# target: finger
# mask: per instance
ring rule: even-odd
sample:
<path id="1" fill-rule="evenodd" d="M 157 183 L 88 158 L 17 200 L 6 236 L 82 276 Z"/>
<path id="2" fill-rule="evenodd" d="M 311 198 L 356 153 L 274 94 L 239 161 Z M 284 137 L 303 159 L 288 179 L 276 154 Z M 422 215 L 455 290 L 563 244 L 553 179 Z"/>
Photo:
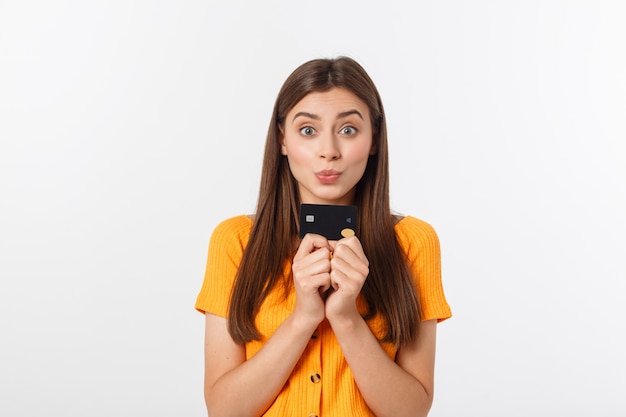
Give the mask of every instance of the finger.
<path id="1" fill-rule="evenodd" d="M 361 244 L 358 238 L 354 237 L 343 238 L 334 245 L 333 250 L 333 257 L 338 256 L 352 262 L 358 260 L 369 266 L 369 262 L 364 252 Z"/>
<path id="2" fill-rule="evenodd" d="M 296 265 L 296 272 L 304 276 L 312 276 L 325 273 L 329 273 L 331 269 L 331 265 L 329 257 L 329 252 L 325 249 L 326 255 L 318 259 L 314 260 L 306 259 L 309 263 L 305 266 Z M 312 253 L 311 257 L 314 256 Z M 324 255 L 323 252 L 321 255 Z M 319 255 L 315 254 L 315 256 Z"/>
<path id="3" fill-rule="evenodd" d="M 307 287 L 318 289 L 322 288 L 323 289 L 328 289 L 330 286 L 330 272 L 325 272 L 310 276 L 304 283 L 300 283 Z"/>
<path id="4" fill-rule="evenodd" d="M 314 234 L 307 234 L 302 240 L 295 255 L 294 260 L 302 258 L 314 252 L 318 249 L 325 248 L 329 250 L 332 250 L 326 238 L 320 235 Z"/>
<path id="5" fill-rule="evenodd" d="M 363 260 L 350 251 L 343 250 L 331 259 L 331 272 L 340 272 L 349 277 L 360 275 L 363 279 L 369 275 L 369 268 L 367 259 Z"/>
<path id="6" fill-rule="evenodd" d="M 324 285 L 318 287 L 318 292 L 321 294 L 325 293 L 331 287 L 331 283 L 330 279 L 329 279 L 325 281 Z"/>
<path id="7" fill-rule="evenodd" d="M 369 262 L 365 256 L 361 255 L 362 251 L 359 251 L 360 243 L 356 249 L 359 253 L 355 253 L 354 247 L 354 243 L 350 244 L 346 242 L 338 244 L 335 249 L 333 257 L 331 260 L 331 282 L 339 282 L 340 286 L 342 282 L 355 281 L 363 282 L 369 274 Z M 346 281 L 340 281 L 345 278 Z"/>
<path id="8" fill-rule="evenodd" d="M 339 288 L 340 284 L 339 272 L 337 271 L 331 271 L 330 276 L 330 285 L 336 292 Z"/>
<path id="9" fill-rule="evenodd" d="M 330 268 L 330 251 L 326 248 L 321 248 L 312 253 L 299 258 L 294 258 L 292 265 L 292 270 L 297 276 L 305 275 L 303 276 L 316 274 L 324 272 L 329 272 Z"/>
<path id="10" fill-rule="evenodd" d="M 340 270 L 332 270 L 330 274 L 331 285 L 334 290 L 340 292 L 346 296 L 355 296 L 359 294 L 367 277 L 360 273 L 356 274 L 352 271 L 345 272 Z"/>
<path id="11" fill-rule="evenodd" d="M 337 250 L 337 248 L 343 247 L 347 247 L 351 249 L 359 258 L 363 259 L 367 259 L 363 250 L 363 245 L 361 245 L 361 241 L 355 236 L 350 236 L 352 237 L 347 237 L 340 240 L 337 243 L 333 248 L 333 250 Z"/>
<path id="12" fill-rule="evenodd" d="M 297 289 L 296 290 L 297 293 L 306 294 L 319 294 L 323 293 L 330 288 L 330 273 L 326 272 L 327 273 L 323 273 L 308 277 L 308 279 L 301 281 L 296 284 Z"/>

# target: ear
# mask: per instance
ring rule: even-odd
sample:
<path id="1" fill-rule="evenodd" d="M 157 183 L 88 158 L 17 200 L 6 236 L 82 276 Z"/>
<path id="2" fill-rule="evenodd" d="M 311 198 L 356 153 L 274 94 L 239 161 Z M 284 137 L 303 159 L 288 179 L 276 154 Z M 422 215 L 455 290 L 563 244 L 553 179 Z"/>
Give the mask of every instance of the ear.
<path id="1" fill-rule="evenodd" d="M 282 127 L 282 126 L 279 125 L 278 128 L 279 129 L 278 136 L 278 141 L 281 147 L 281 153 L 283 156 L 287 156 L 287 150 L 284 141 L 284 131 Z"/>

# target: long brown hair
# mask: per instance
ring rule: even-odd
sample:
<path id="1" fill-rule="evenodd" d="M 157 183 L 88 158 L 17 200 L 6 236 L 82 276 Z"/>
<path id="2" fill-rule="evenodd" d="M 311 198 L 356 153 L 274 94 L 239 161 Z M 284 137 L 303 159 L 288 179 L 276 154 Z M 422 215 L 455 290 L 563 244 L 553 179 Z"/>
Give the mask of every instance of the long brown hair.
<path id="1" fill-rule="evenodd" d="M 363 176 L 357 185 L 355 203 L 358 209 L 357 233 L 369 262 L 369 275 L 362 289 L 362 294 L 368 307 L 367 320 L 379 312 L 386 321 L 386 333 L 382 341 L 391 342 L 398 346 L 408 344 L 416 339 L 420 320 L 419 305 L 414 284 L 406 263 L 404 254 L 395 236 L 389 198 L 388 154 L 386 126 L 382 102 L 374 84 L 364 69 L 353 58 L 339 57 L 335 59 L 317 59 L 304 63 L 287 78 L 278 95 L 267 135 L 256 215 L 249 241 L 242 258 L 230 300 L 228 324 L 229 331 L 235 342 L 242 343 L 261 338 L 254 322 L 257 312 L 268 293 L 279 283 L 287 290 L 291 284 L 291 277 L 283 277 L 284 263 L 294 255 L 294 243 L 297 237 L 300 199 L 297 184 L 290 171 L 286 157 L 280 151 L 279 130 L 288 112 L 309 93 L 327 91 L 333 88 L 343 88 L 352 92 L 368 106 L 372 123 L 375 154 L 370 156 Z"/>

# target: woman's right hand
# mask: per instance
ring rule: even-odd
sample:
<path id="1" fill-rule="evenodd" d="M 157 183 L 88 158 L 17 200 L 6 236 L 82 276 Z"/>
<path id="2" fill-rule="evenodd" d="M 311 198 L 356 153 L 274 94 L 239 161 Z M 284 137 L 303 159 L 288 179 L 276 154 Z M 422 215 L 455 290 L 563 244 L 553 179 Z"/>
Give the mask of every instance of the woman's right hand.
<path id="1" fill-rule="evenodd" d="M 317 235 L 306 235 L 302 241 L 293 260 L 292 268 L 296 299 L 294 311 L 280 325 L 255 355 L 247 359 L 244 345 L 235 343 L 228 331 L 227 319 L 210 313 L 206 313 L 205 359 L 205 400 L 210 415 L 236 415 L 255 416 L 262 415 L 276 399 L 306 348 L 315 329 L 325 317 L 324 301 L 321 294 L 330 289 L 330 245 L 324 237 Z"/>
<path id="2" fill-rule="evenodd" d="M 306 234 L 302 240 L 292 263 L 292 269 L 296 295 L 296 304 L 293 313 L 306 320 L 315 321 L 315 326 L 325 318 L 324 301 L 323 295 L 331 288 L 330 273 L 331 268 L 330 257 L 332 249 L 327 239 L 321 235 L 313 234 Z"/>

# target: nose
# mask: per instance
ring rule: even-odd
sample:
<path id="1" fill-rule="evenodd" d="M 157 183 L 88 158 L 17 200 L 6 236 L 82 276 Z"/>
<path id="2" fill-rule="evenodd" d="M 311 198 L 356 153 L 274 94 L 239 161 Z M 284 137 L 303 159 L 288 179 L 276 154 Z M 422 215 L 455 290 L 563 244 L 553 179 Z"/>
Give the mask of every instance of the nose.
<path id="1" fill-rule="evenodd" d="M 319 143 L 319 156 L 324 159 L 331 160 L 335 160 L 340 158 L 341 154 L 338 146 L 337 139 L 332 133 L 328 133 L 321 136 Z"/>

